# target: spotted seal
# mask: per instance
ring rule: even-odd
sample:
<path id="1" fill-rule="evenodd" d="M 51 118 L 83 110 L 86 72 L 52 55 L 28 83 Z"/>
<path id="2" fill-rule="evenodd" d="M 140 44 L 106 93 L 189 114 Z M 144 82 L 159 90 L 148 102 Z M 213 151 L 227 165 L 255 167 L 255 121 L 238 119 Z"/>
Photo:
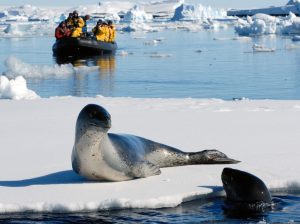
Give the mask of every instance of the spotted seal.
<path id="1" fill-rule="evenodd" d="M 83 108 L 79 114 L 76 124 L 75 142 L 72 153 L 72 166 L 74 171 L 84 177 L 90 180 L 113 181 L 123 181 L 137 178 L 141 178 L 161 174 L 160 168 L 165 167 L 169 167 L 200 164 L 228 164 L 237 163 L 238 161 L 229 158 L 224 154 L 216 150 L 206 150 L 198 152 L 184 152 L 178 149 L 137 136 L 124 134 L 120 135 L 119 134 L 107 133 L 111 126 L 111 117 L 107 110 L 99 105 L 89 104 Z"/>

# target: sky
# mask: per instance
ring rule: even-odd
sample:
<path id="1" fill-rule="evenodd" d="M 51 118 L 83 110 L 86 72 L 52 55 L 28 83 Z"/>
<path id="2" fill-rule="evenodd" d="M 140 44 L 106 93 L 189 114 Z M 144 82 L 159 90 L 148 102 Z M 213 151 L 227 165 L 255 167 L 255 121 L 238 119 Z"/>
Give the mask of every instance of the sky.
<path id="1" fill-rule="evenodd" d="M 210 6 L 218 8 L 255 8 L 273 6 L 281 6 L 286 4 L 289 0 L 267 0 L 269 1 L 263 0 L 222 0 L 186 0 L 187 4 L 189 2 L 196 3 L 200 3 L 205 6 Z M 100 0 L 46 0 L 48 1 L 42 0 L 0 0 L 0 6 L 18 6 L 26 4 L 29 4 L 37 6 L 71 6 L 71 7 L 79 5 L 92 4 L 98 4 Z M 136 2 L 139 0 L 125 0 L 130 1 Z M 115 1 L 111 0 L 109 1 Z M 144 0 L 142 1 L 148 1 Z"/>

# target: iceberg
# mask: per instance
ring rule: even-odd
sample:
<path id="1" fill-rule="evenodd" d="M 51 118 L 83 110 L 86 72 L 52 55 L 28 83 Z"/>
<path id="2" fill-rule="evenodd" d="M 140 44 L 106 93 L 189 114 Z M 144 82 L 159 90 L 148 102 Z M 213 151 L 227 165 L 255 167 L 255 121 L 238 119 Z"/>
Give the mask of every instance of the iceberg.
<path id="1" fill-rule="evenodd" d="M 291 12 L 295 14 L 300 15 L 300 4 L 299 0 L 291 0 L 284 6 L 274 7 L 274 6 L 266 8 L 254 9 L 247 9 L 243 10 L 231 9 L 227 11 L 227 15 L 230 16 L 240 16 L 238 17 L 251 16 L 260 13 L 276 16 L 283 16 L 287 15 Z"/>
<path id="2" fill-rule="evenodd" d="M 136 5 L 125 14 L 123 20 L 121 21 L 129 22 L 142 23 L 151 21 L 153 18 L 154 17 L 150 14 L 147 14 L 140 6 Z"/>
<path id="3" fill-rule="evenodd" d="M 278 20 L 274 17 L 264 14 L 257 14 L 252 17 L 248 16 L 246 20 L 239 19 L 237 23 L 239 24 L 235 26 L 235 31 L 240 35 L 248 36 L 249 35 L 256 35 L 271 34 L 275 34 L 277 31 L 277 24 Z"/>
<path id="4" fill-rule="evenodd" d="M 210 7 L 205 7 L 200 4 L 196 5 L 192 5 L 182 4 L 180 6 L 176 8 L 173 16 L 171 20 L 174 21 L 184 21 L 203 20 L 210 19 L 225 18 L 226 16 L 226 10 L 220 9 L 214 9 L 209 6 Z"/>
<path id="5" fill-rule="evenodd" d="M 300 34 L 300 18 L 294 14 L 290 12 L 288 16 L 283 18 L 280 18 L 260 13 L 255 15 L 251 17 L 249 16 L 245 19 L 238 19 L 235 26 L 235 30 L 239 35 L 246 36 L 256 35 L 275 34 L 282 34 L 287 35 L 296 34 Z"/>

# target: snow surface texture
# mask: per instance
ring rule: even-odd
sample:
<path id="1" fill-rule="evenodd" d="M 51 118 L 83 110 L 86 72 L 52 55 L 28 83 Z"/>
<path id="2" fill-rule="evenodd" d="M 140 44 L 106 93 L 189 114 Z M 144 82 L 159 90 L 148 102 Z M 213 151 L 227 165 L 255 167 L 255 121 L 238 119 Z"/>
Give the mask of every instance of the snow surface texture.
<path id="1" fill-rule="evenodd" d="M 84 66 L 75 67 L 71 64 L 67 64 L 57 65 L 59 64 L 51 65 L 34 65 L 28 64 L 13 56 L 11 56 L 6 59 L 5 64 L 8 70 L 4 72 L 3 75 L 12 78 L 19 76 L 22 76 L 26 78 L 43 78 L 47 77 L 52 76 L 56 78 L 65 78 L 71 76 L 69 75 L 78 74 L 85 74 L 94 71 L 98 70 L 100 68 L 97 66 L 90 66 L 92 67 Z"/>
<path id="2" fill-rule="evenodd" d="M 9 80 L 8 78 L 4 76 L 0 76 L 0 99 L 11 99 L 15 100 L 28 99 L 36 99 L 40 97 L 33 91 L 28 89 L 27 87 L 26 80 L 21 76 L 16 77 L 16 79 Z"/>
<path id="3" fill-rule="evenodd" d="M 240 35 L 248 36 L 251 35 L 277 34 L 296 34 L 300 33 L 300 18 L 295 16 L 296 15 L 290 12 L 288 17 L 282 18 L 280 19 L 276 17 L 260 13 L 253 16 L 252 17 L 248 16 L 245 20 L 243 19 L 238 19 L 237 25 L 235 27 L 235 31 Z"/>
<path id="4" fill-rule="evenodd" d="M 0 157 L 0 209 L 1 213 L 26 211 L 49 212 L 91 211 L 118 208 L 150 208 L 173 207 L 185 201 L 206 197 L 206 198 L 220 196 L 221 174 L 223 167 L 231 167 L 249 172 L 261 178 L 272 191 L 300 192 L 299 156 L 300 138 L 300 101 L 245 100 L 237 101 L 225 101 L 213 99 L 146 99 L 97 97 L 99 98 L 64 98 L 42 99 L 31 101 L 18 101 L 0 100 L 0 140 L 1 144 Z M 173 146 L 186 151 L 196 151 L 215 148 L 242 162 L 235 165 L 205 165 L 164 168 L 161 175 L 124 182 L 91 182 L 83 179 L 72 172 L 70 158 L 74 140 L 75 124 L 79 112 L 88 102 L 102 105 L 112 114 L 112 133 L 130 133 Z"/>

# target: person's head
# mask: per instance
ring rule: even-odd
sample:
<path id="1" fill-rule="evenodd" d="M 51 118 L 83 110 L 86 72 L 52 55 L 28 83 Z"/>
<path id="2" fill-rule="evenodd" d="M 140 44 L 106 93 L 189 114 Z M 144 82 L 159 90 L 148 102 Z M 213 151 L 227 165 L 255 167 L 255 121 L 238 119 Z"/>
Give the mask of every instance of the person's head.
<path id="1" fill-rule="evenodd" d="M 85 15 L 84 18 L 86 20 L 90 20 L 90 15 Z"/>
<path id="2" fill-rule="evenodd" d="M 65 28 L 66 27 L 66 23 L 64 21 L 59 24 L 59 25 L 61 28 Z"/>
<path id="3" fill-rule="evenodd" d="M 112 26 L 113 23 L 112 20 L 108 20 L 107 23 L 109 26 Z"/>
<path id="4" fill-rule="evenodd" d="M 73 13 L 69 13 L 68 18 L 72 18 L 73 17 Z"/>
<path id="5" fill-rule="evenodd" d="M 73 16 L 74 18 L 78 18 L 79 14 L 78 15 L 78 11 L 74 10 L 73 12 Z"/>
<path id="6" fill-rule="evenodd" d="M 103 22 L 100 18 L 97 22 L 97 26 L 101 26 Z"/>

